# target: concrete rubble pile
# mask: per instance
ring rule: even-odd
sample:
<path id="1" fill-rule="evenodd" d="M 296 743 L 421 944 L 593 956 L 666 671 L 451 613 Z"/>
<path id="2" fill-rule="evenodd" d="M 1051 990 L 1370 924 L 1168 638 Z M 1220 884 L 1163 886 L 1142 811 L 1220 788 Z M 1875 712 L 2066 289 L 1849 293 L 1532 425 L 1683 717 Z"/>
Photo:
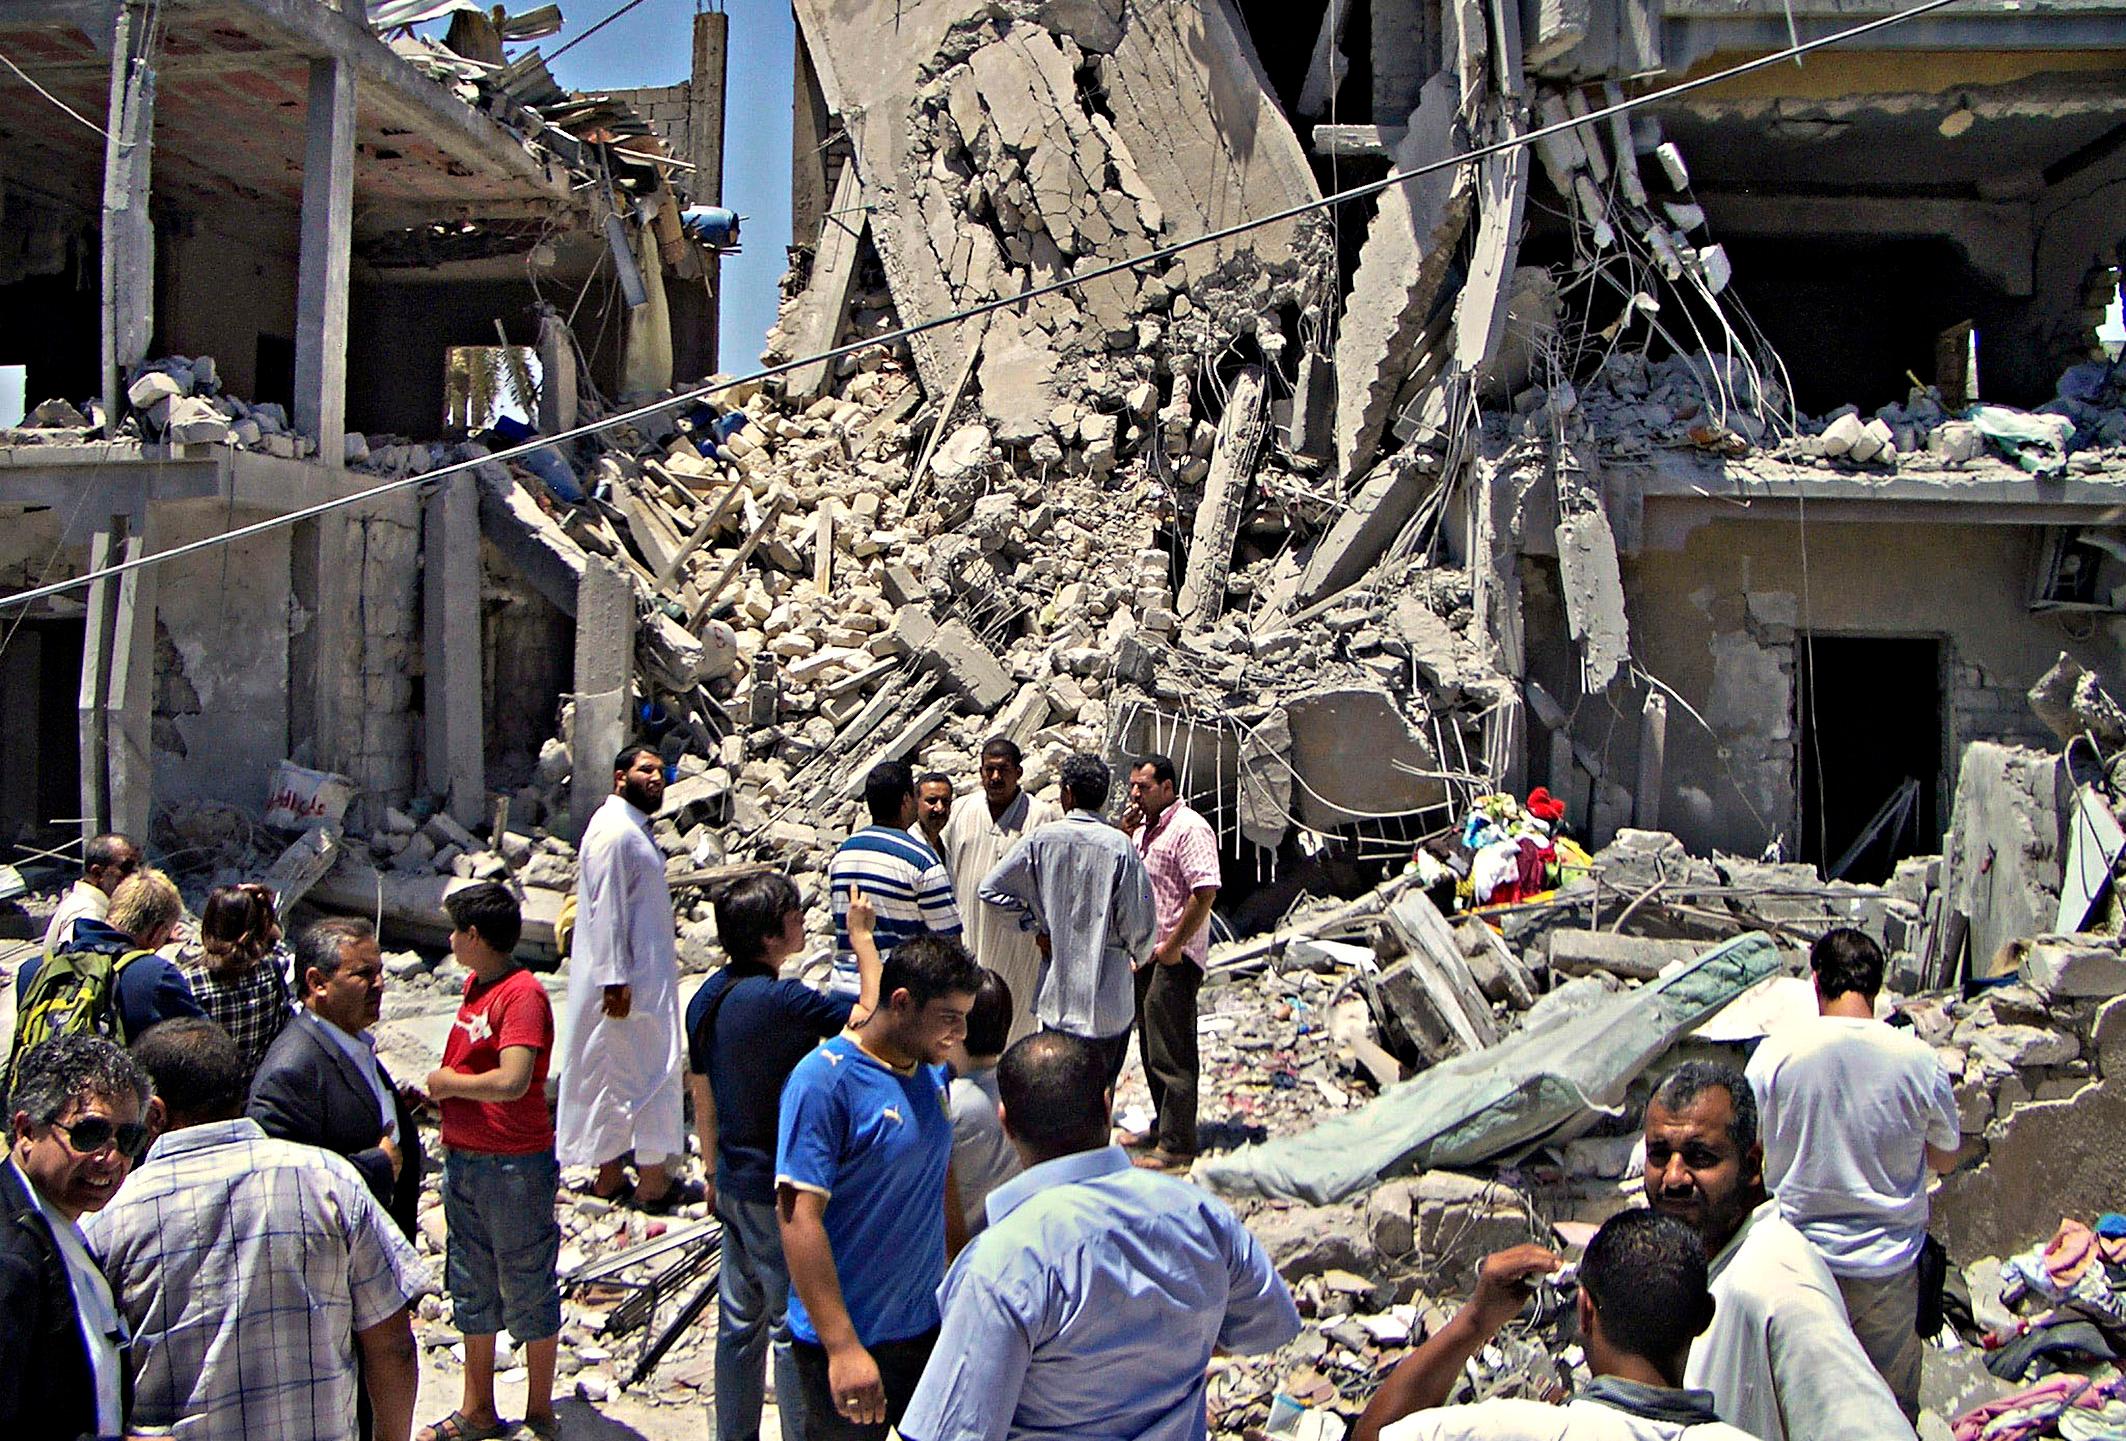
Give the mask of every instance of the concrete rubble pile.
<path id="1" fill-rule="evenodd" d="M 173 447 L 220 445 L 296 459 L 314 456 L 317 442 L 293 429 L 283 405 L 272 402 L 254 404 L 223 392 L 214 357 L 169 356 L 148 363 L 129 376 L 125 394 L 133 413 L 121 423 L 120 434 L 131 439 L 161 442 Z M 98 437 L 102 426 L 101 401 L 87 401 L 78 407 L 63 399 L 51 399 L 32 408 L 20 426 L 0 434 L 0 444 L 85 444 Z"/>

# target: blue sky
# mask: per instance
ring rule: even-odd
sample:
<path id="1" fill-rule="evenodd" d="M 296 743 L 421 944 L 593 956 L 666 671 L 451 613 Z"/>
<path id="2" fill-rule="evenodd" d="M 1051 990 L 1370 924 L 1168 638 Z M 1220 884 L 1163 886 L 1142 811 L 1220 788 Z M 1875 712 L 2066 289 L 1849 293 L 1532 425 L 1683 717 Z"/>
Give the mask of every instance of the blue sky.
<path id="1" fill-rule="evenodd" d="M 789 236 L 791 110 L 794 22 L 787 0 L 729 0 L 730 34 L 727 83 L 724 203 L 747 218 L 742 232 L 743 254 L 727 258 L 723 268 L 721 369 L 741 372 L 754 368 L 767 329 L 773 322 Z M 557 79 L 568 88 L 582 90 L 675 84 L 689 78 L 694 0 L 648 0 L 551 63 Z M 567 23 L 559 34 L 538 43 L 548 55 L 617 8 L 622 0 L 561 0 Z"/>

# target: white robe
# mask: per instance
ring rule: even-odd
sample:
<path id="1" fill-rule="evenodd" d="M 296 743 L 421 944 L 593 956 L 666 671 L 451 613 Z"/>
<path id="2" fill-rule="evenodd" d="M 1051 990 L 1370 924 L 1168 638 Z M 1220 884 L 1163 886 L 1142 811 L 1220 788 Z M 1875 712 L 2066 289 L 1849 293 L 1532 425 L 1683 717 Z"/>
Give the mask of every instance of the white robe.
<path id="1" fill-rule="evenodd" d="M 580 872 L 568 994 L 559 1042 L 557 1155 L 561 1165 L 601 1165 L 633 1149 L 640 1165 L 683 1156 L 682 1047 L 675 924 L 662 854 L 652 838 L 647 816 L 617 795 L 609 796 L 588 824 L 579 847 Z M 603 987 L 622 984 L 632 987 L 631 1014 L 617 1021 L 603 1014 Z"/>
<path id="2" fill-rule="evenodd" d="M 979 964 L 998 973 L 1011 989 L 1014 1011 L 1009 1040 L 1015 1041 L 1035 1030 L 1034 1005 L 1042 961 L 1032 932 L 1020 929 L 1020 913 L 983 902 L 978 895 L 981 881 L 1022 837 L 1062 817 L 1060 809 L 1023 791 L 1001 818 L 992 818 L 985 793 L 978 790 L 956 800 L 942 835 L 944 861 L 951 876 L 967 943 Z"/>

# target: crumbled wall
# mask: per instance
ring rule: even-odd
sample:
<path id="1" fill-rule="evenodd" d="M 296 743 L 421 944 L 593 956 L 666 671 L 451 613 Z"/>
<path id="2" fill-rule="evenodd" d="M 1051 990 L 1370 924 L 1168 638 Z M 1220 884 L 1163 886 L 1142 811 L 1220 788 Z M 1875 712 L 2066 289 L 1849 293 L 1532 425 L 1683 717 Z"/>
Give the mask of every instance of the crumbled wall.
<path id="1" fill-rule="evenodd" d="M 154 801 L 158 810 L 181 801 L 210 799 L 249 808 L 263 806 L 273 765 L 288 754 L 290 534 L 283 528 L 164 564 L 157 574 L 157 665 L 154 720 Z M 158 546 L 177 546 L 227 528 L 227 511 L 219 505 L 165 506 L 159 513 Z"/>
<path id="2" fill-rule="evenodd" d="M 361 572 L 354 592 L 359 610 L 356 628 L 360 652 L 345 673 L 357 691 L 357 702 L 348 718 L 351 778 L 370 801 L 398 805 L 414 786 L 420 717 L 414 683 L 422 678 L 421 579 L 417 501 L 403 493 L 381 504 L 375 512 L 354 515 L 350 547 Z M 453 678 L 437 677 L 435 683 L 449 683 Z"/>
<path id="3" fill-rule="evenodd" d="M 1695 849 L 1754 854 L 1781 831 L 1792 841 L 1796 827 L 1795 637 L 1804 628 L 1823 634 L 1936 637 L 1945 642 L 1945 694 L 1950 764 L 1975 739 L 2051 743 L 2022 695 L 2063 647 L 2099 674 L 2121 674 L 2126 657 L 2115 620 L 2080 616 L 2074 625 L 2029 610 L 2034 534 L 2022 527 L 1924 524 L 1844 524 L 1820 519 L 1810 507 L 1805 601 L 1800 528 L 1769 519 L 1709 523 L 1693 531 L 1678 550 L 1646 550 L 1626 561 L 1636 659 L 1687 699 L 1713 728 L 1710 735 L 1678 707 L 1670 710 L 1666 762 L 1668 803 L 1661 821 Z M 1589 705 L 1582 736 L 1605 734 L 1610 708 Z M 1819 697 L 1819 704 L 1866 705 L 1865 695 Z M 1616 744 L 1629 747 L 1628 727 L 1619 726 Z"/>

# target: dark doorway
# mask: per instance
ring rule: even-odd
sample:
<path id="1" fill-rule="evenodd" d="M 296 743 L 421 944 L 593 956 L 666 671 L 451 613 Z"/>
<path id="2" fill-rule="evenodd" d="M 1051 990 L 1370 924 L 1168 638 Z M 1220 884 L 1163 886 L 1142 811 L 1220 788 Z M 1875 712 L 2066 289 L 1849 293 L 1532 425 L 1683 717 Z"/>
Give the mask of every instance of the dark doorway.
<path id="1" fill-rule="evenodd" d="M 1940 837 L 1939 797 L 1944 758 L 1942 699 L 1942 641 L 1930 638 L 1880 638 L 1811 634 L 1801 638 L 1798 735 L 1801 747 L 1801 859 L 1853 882 L 1876 883 L 1887 879 L 1898 859 L 1938 850 Z"/>
<path id="2" fill-rule="evenodd" d="M 0 859 L 13 858 L 15 845 L 49 845 L 78 830 L 78 825 L 52 825 L 52 821 L 81 814 L 79 774 L 79 692 L 86 627 L 81 619 L 0 620 L 0 855 Z"/>

